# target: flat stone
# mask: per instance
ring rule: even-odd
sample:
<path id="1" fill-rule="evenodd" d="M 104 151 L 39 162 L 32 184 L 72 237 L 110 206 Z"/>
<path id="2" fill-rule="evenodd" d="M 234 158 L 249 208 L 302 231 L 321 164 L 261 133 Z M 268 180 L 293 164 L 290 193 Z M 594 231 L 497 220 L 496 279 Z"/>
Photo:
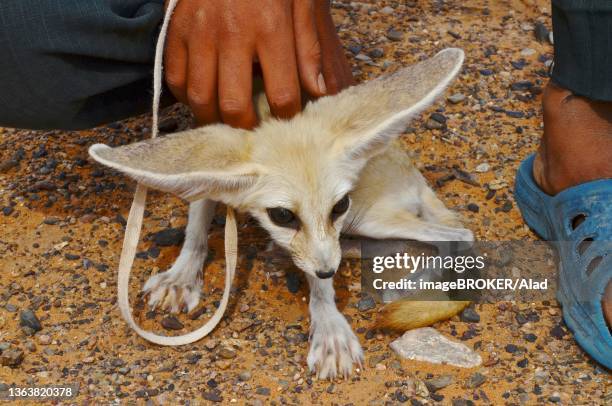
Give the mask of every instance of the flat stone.
<path id="1" fill-rule="evenodd" d="M 15 368 L 19 366 L 23 362 L 24 356 L 24 351 L 17 349 L 10 349 L 2 352 L 0 357 L 0 361 L 1 365 L 10 367 Z"/>
<path id="2" fill-rule="evenodd" d="M 181 330 L 184 326 L 180 321 L 173 316 L 169 316 L 162 319 L 161 322 L 162 327 L 163 327 L 168 330 Z"/>
<path id="3" fill-rule="evenodd" d="M 169 228 L 158 232 L 153 235 L 153 240 L 157 246 L 165 247 L 170 246 L 179 246 L 183 242 L 184 238 L 184 230 L 177 228 Z"/>
<path id="4" fill-rule="evenodd" d="M 481 163 L 475 168 L 475 172 L 482 173 L 488 172 L 490 169 L 490 165 L 487 163 Z"/>
<path id="5" fill-rule="evenodd" d="M 426 380 L 425 383 L 430 392 L 434 392 L 438 390 L 442 389 L 452 384 L 455 381 L 451 375 L 441 375 L 441 376 Z"/>
<path id="6" fill-rule="evenodd" d="M 362 312 L 365 311 L 375 308 L 376 304 L 374 300 L 370 295 L 359 300 L 357 304 L 357 306 L 358 310 Z"/>
<path id="7" fill-rule="evenodd" d="M 440 364 L 448 364 L 460 367 L 471 368 L 479 365 L 483 362 L 481 356 L 462 343 L 451 341 L 436 330 L 430 327 L 426 327 L 408 331 L 401 337 L 392 342 L 390 346 L 395 352 L 403 358 Z"/>
<path id="8" fill-rule="evenodd" d="M 392 28 L 387 31 L 386 36 L 389 40 L 394 41 L 401 41 L 403 37 L 403 33 L 399 31 Z"/>
<path id="9" fill-rule="evenodd" d="M 450 103 L 456 104 L 460 103 L 465 100 L 466 96 L 464 94 L 460 93 L 455 93 L 447 98 Z"/>
<path id="10" fill-rule="evenodd" d="M 23 327 L 28 327 L 36 332 L 42 330 L 42 326 L 39 320 L 32 310 L 28 309 L 22 311 L 20 315 L 20 325 Z"/>

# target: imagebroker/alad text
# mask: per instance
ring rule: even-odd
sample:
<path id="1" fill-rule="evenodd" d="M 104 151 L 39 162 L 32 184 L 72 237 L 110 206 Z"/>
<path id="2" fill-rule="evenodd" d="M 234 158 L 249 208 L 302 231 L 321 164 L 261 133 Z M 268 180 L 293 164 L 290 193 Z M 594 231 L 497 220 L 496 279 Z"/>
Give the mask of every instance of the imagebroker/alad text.
<path id="1" fill-rule="evenodd" d="M 376 278 L 373 282 L 373 287 L 378 290 L 435 290 L 447 292 L 453 290 L 507 290 L 511 291 L 522 290 L 548 290 L 548 279 L 544 279 L 539 281 L 531 279 L 524 279 L 520 278 L 514 279 L 508 278 L 480 279 L 461 279 L 453 281 L 430 281 L 421 279 L 413 280 L 403 278 L 398 281 L 385 281 Z"/>

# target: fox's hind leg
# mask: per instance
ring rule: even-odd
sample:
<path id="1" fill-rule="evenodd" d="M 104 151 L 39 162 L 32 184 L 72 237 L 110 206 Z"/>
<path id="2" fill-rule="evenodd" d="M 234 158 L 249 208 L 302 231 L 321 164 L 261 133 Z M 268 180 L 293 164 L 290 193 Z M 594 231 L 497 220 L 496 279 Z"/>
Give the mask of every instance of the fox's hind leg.
<path id="1" fill-rule="evenodd" d="M 190 203 L 189 210 L 188 223 L 186 229 L 185 241 L 178 257 L 173 265 L 168 271 L 157 274 L 149 278 L 143 289 L 145 293 L 150 295 L 148 304 L 152 307 L 160 306 L 175 313 L 184 308 L 191 312 L 199 303 L 202 286 L 202 268 L 207 256 L 207 241 L 208 233 L 215 209 L 216 203 L 210 200 L 203 199 Z"/>

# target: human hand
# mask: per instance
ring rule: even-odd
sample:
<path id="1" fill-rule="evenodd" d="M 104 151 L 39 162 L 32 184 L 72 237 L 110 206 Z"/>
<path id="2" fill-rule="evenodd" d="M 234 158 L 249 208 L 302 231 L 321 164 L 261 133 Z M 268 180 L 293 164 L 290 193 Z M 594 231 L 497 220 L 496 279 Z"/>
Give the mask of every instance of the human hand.
<path id="1" fill-rule="evenodd" d="M 190 106 L 199 125 L 220 121 L 236 127 L 252 128 L 257 122 L 252 99 L 253 62 L 258 61 L 263 74 L 265 90 L 272 113 L 279 118 L 289 118 L 301 110 L 300 85 L 312 96 L 317 97 L 336 92 L 352 83 L 351 73 L 329 12 L 328 0 L 182 0 L 178 4 L 170 24 L 164 58 L 166 82 L 176 99 Z"/>

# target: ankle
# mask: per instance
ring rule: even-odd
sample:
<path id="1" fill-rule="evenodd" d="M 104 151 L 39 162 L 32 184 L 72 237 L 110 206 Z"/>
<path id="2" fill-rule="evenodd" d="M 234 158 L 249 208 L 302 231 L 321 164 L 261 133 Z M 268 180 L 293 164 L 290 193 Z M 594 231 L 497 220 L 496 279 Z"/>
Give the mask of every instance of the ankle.
<path id="1" fill-rule="evenodd" d="M 533 169 L 534 177 L 539 186 L 547 193 L 553 195 L 572 186 L 602 178 L 612 178 L 612 103 L 594 101 L 573 95 L 570 91 L 549 83 L 543 95 L 544 119 L 544 132 Z"/>

